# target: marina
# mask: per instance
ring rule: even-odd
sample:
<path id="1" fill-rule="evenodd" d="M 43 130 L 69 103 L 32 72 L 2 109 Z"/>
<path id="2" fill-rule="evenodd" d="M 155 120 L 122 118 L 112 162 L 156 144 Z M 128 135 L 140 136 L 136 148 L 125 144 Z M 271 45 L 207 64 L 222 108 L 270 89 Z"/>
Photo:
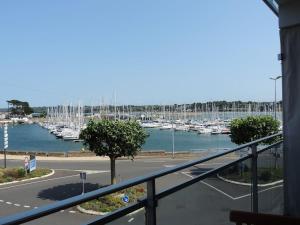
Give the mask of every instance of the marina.
<path id="1" fill-rule="evenodd" d="M 8 151 L 27 151 L 50 152 L 57 152 L 78 151 L 82 150 L 83 146 L 81 142 L 65 141 L 62 139 L 58 139 L 46 129 L 43 129 L 39 124 L 23 124 L 21 125 L 10 125 L 8 129 L 9 137 L 9 144 Z M 200 135 L 195 132 L 189 132 L 179 131 L 174 133 L 174 143 L 175 151 L 194 151 L 226 149 L 235 146 L 230 140 L 229 135 Z M 172 130 L 161 130 L 157 128 L 147 128 L 146 130 L 149 135 L 143 147 L 143 151 L 172 151 Z M 3 128 L 0 128 L 0 136 L 3 136 Z M 0 145 L 3 146 L 3 140 L 0 138 Z"/>
<path id="2" fill-rule="evenodd" d="M 230 139 L 230 122 L 236 118 L 243 118 L 248 116 L 269 115 L 273 115 L 272 109 L 270 104 L 257 103 L 240 105 L 233 103 L 226 103 L 227 105 L 216 106 L 215 103 L 188 104 L 168 106 L 164 105 L 160 106 L 124 106 L 107 104 L 103 103 L 99 106 L 85 106 L 80 103 L 76 105 L 71 104 L 52 107 L 47 107 L 46 111 L 45 118 L 10 117 L 9 120 L 2 120 L 4 123 L 9 122 L 9 140 L 8 151 L 60 152 L 79 151 L 85 151 L 82 141 L 79 136 L 81 131 L 86 127 L 89 120 L 101 120 L 105 119 L 116 120 L 137 120 L 149 135 L 145 143 L 142 148 L 142 151 L 187 152 L 214 150 L 224 150 L 235 146 Z M 277 119 L 281 122 L 282 112 L 278 106 Z M 0 128 L 0 136 L 3 136 L 3 129 Z M 4 141 L 0 138 L 0 147 Z"/>
<path id="3" fill-rule="evenodd" d="M 207 103 L 199 103 L 176 105 L 170 105 L 134 106 L 116 105 L 116 98 L 114 105 L 102 103 L 98 106 L 83 106 L 82 104 L 74 105 L 72 104 L 53 107 L 48 107 L 45 120 L 38 123 L 58 138 L 68 141 L 80 141 L 79 138 L 80 131 L 85 128 L 87 123 L 90 119 L 99 120 L 105 119 L 116 120 L 129 120 L 133 119 L 139 121 L 142 127 L 147 128 L 157 128 L 161 130 L 168 130 L 189 132 L 191 131 L 200 134 L 209 134 L 213 135 L 226 134 L 230 134 L 230 123 L 232 119 L 239 118 L 243 118 L 248 116 L 273 115 L 272 104 L 268 103 L 231 103 L 227 102 Z M 280 121 L 282 116 L 281 109 L 279 104 L 278 110 L 276 118 Z"/>

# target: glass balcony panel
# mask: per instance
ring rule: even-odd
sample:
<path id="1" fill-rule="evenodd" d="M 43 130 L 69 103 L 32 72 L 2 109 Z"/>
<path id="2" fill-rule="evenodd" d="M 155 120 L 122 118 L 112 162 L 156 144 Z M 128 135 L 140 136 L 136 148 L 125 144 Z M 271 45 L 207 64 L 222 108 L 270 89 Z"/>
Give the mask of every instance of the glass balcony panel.
<path id="1" fill-rule="evenodd" d="M 279 214 L 283 214 L 283 145 L 282 143 L 277 146 L 270 149 L 258 155 L 258 184 L 259 193 L 258 197 L 259 203 L 259 212 L 264 213 Z"/>
<path id="2" fill-rule="evenodd" d="M 135 225 L 144 225 L 145 223 L 145 209 L 143 208 L 140 209 L 135 211 L 122 217 L 115 220 L 106 224 L 110 225 L 122 225 L 126 224 Z"/>
<path id="3" fill-rule="evenodd" d="M 250 183 L 251 177 L 251 160 L 245 160 L 244 162 L 238 163 L 233 166 L 207 178 L 159 200 L 157 210 L 157 224 L 162 225 L 166 225 L 170 224 L 175 225 L 197 225 L 204 224 L 208 225 L 223 224 L 231 224 L 229 220 L 229 212 L 234 209 L 238 210 L 251 211 L 251 187 Z M 185 176 L 185 180 L 190 180 L 200 175 L 207 170 L 199 165 L 189 170 L 179 173 L 178 176 Z"/>

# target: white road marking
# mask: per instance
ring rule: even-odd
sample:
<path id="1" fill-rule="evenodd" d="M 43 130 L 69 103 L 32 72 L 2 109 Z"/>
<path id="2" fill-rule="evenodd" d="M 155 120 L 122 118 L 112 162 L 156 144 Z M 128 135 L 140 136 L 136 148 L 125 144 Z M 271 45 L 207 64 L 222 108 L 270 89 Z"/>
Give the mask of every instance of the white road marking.
<path id="1" fill-rule="evenodd" d="M 199 164 L 202 166 L 205 165 L 203 166 L 208 165 L 223 165 L 225 163 L 219 163 L 215 162 L 217 163 L 203 163 Z"/>
<path id="2" fill-rule="evenodd" d="M 232 196 L 217 188 L 203 181 L 201 181 L 201 183 L 213 189 L 229 198 L 233 200 L 234 200 L 236 199 Z M 183 172 L 181 173 L 193 179 L 194 178 L 193 176 L 188 173 L 190 172 Z"/>
<path id="3" fill-rule="evenodd" d="M 63 179 L 72 177 L 79 176 L 79 174 L 75 174 L 77 175 L 72 175 L 61 177 L 54 178 L 43 180 L 32 182 L 21 184 L 16 185 L 7 187 L 4 187 L 0 188 L 0 190 L 8 189 L 16 187 L 24 186 L 32 184 L 40 183 L 49 181 Z"/>
<path id="4" fill-rule="evenodd" d="M 159 160 L 144 160 L 141 162 L 150 163 L 163 163 L 167 161 Z"/>
<path id="5" fill-rule="evenodd" d="M 164 165 L 164 167 L 170 168 L 171 167 L 175 167 L 177 165 Z"/>
<path id="6" fill-rule="evenodd" d="M 30 206 L 26 205 L 22 206 L 25 208 L 30 208 Z"/>
<path id="7" fill-rule="evenodd" d="M 237 200 L 251 196 L 251 193 L 236 197 L 234 197 L 219 189 L 210 184 L 207 183 L 203 181 L 199 181 L 203 184 L 213 189 L 229 198 L 233 200 Z M 279 187 L 281 187 L 284 185 L 276 185 L 278 186 L 269 187 L 271 188 L 264 189 L 260 191 L 258 191 L 258 193 L 262 193 Z M 194 178 L 193 176 L 188 173 L 190 172 L 180 172 L 183 174 L 193 179 Z"/>
<path id="8" fill-rule="evenodd" d="M 0 202 L 4 202 L 4 200 L 0 200 Z"/>
<path id="9" fill-rule="evenodd" d="M 77 212 L 75 211 L 71 211 L 73 210 L 70 211 L 68 212 L 73 214 Z"/>
<path id="10" fill-rule="evenodd" d="M 60 210 L 61 213 L 65 212 L 63 211 L 65 210 Z"/>
<path id="11" fill-rule="evenodd" d="M 128 221 L 129 223 L 133 221 L 134 219 L 135 218 L 130 218 Z"/>
<path id="12" fill-rule="evenodd" d="M 66 171 L 85 172 L 88 174 L 94 174 L 103 173 L 107 173 L 111 171 L 106 170 L 84 170 L 74 169 L 76 170 L 68 169 L 56 169 L 54 170 Z"/>
<path id="13" fill-rule="evenodd" d="M 272 187 L 265 189 L 264 189 L 260 191 L 258 191 L 258 193 L 262 193 L 267 191 L 281 187 L 283 187 L 283 185 L 279 185 Z M 240 197 L 235 197 L 234 200 L 236 200 L 251 196 L 251 194 L 245 194 L 247 195 L 238 196 Z"/>
<path id="14" fill-rule="evenodd" d="M 34 207 L 34 209 L 37 209 L 39 207 Z"/>
<path id="15" fill-rule="evenodd" d="M 11 205 L 13 203 L 9 202 L 6 202 L 6 204 Z"/>
<path id="16" fill-rule="evenodd" d="M 14 204 L 14 206 L 19 207 L 20 207 L 20 204 Z"/>
<path id="17" fill-rule="evenodd" d="M 193 179 L 194 177 L 193 176 L 188 173 L 190 172 L 180 172 L 183 174 Z"/>
<path id="18" fill-rule="evenodd" d="M 235 200 L 235 198 L 230 195 L 215 187 L 203 181 L 201 181 L 201 183 L 206 185 L 211 188 L 224 195 L 233 200 Z"/>

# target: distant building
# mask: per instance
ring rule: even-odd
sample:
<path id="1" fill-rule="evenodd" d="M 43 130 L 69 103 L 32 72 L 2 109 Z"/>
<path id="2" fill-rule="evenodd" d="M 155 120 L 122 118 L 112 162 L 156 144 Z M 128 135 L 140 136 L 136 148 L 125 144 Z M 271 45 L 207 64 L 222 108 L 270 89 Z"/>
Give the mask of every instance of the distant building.
<path id="1" fill-rule="evenodd" d="M 6 118 L 6 114 L 4 113 L 0 113 L 0 120 L 2 120 Z"/>
<path id="2" fill-rule="evenodd" d="M 32 113 L 32 115 L 31 113 L 29 117 L 34 118 L 38 118 L 42 116 L 42 113 Z"/>

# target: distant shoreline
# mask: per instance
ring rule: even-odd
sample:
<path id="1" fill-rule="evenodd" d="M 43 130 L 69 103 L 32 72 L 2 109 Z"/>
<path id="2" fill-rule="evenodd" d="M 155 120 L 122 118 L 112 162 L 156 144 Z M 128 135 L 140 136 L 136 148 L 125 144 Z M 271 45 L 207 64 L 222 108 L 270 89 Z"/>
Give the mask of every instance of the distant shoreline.
<path id="1" fill-rule="evenodd" d="M 51 158 L 62 159 L 75 158 L 84 160 L 87 159 L 92 159 L 96 160 L 101 159 L 109 159 L 106 157 L 101 157 L 97 156 L 92 152 L 87 151 L 83 152 L 76 151 L 60 152 L 54 152 L 22 151 L 8 151 L 6 152 L 7 156 L 7 159 L 24 159 L 25 156 L 30 156 L 28 155 L 33 154 L 42 159 L 53 159 Z M 210 150 L 206 150 L 208 151 L 187 152 L 189 151 L 175 152 L 174 154 L 175 158 L 185 158 L 204 157 L 208 155 L 214 151 Z M 142 151 L 134 158 L 152 157 L 171 158 L 172 156 L 172 152 L 163 151 L 159 151 L 155 150 L 156 151 Z M 0 150 L 0 157 L 3 157 L 4 152 Z M 127 157 L 126 157 L 122 157 L 119 159 L 131 159 Z"/>

